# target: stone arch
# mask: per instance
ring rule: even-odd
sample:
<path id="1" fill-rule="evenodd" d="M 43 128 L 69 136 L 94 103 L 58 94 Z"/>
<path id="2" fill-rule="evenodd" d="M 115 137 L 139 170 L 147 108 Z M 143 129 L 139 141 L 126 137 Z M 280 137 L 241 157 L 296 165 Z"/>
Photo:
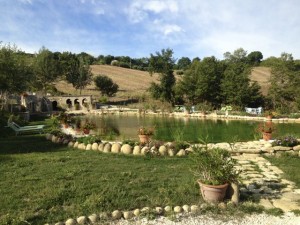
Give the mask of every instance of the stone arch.
<path id="1" fill-rule="evenodd" d="M 52 100 L 52 108 L 54 111 L 58 110 L 58 103 L 55 99 L 53 102 Z"/>
<path id="2" fill-rule="evenodd" d="M 88 99 L 84 98 L 82 100 L 82 105 L 87 108 L 88 106 L 87 100 Z"/>
<path id="3" fill-rule="evenodd" d="M 66 103 L 68 106 L 68 108 L 71 108 L 72 107 L 72 103 L 71 99 L 68 98 L 66 101 Z"/>
<path id="4" fill-rule="evenodd" d="M 77 97 L 74 101 L 74 105 L 76 110 L 79 110 L 81 108 L 80 103 L 78 98 Z"/>

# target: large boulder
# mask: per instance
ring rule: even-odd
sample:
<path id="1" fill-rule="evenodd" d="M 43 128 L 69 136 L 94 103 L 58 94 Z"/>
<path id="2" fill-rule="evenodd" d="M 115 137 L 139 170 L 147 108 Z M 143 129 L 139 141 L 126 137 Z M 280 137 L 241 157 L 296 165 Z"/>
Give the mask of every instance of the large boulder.
<path id="1" fill-rule="evenodd" d="M 132 147 L 128 144 L 124 144 L 121 148 L 121 152 L 124 154 L 132 154 Z"/>

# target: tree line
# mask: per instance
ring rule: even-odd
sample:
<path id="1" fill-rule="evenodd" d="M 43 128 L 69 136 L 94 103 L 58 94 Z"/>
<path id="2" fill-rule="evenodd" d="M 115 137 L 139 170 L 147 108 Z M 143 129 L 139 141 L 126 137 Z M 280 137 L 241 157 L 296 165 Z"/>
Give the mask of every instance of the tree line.
<path id="1" fill-rule="evenodd" d="M 197 57 L 191 60 L 187 57 L 183 57 L 177 60 L 173 57 L 173 49 L 164 49 L 154 54 L 150 54 L 150 58 L 132 59 L 128 56 L 122 57 L 105 56 L 101 55 L 96 58 L 86 53 L 75 54 L 70 52 L 53 52 L 43 47 L 35 54 L 26 54 L 15 46 L 7 45 L 0 43 L 0 99 L 4 103 L 10 93 L 21 93 L 25 91 L 41 91 L 45 93 L 53 90 L 54 84 L 57 80 L 62 79 L 72 84 L 75 89 L 81 91 L 93 81 L 102 95 L 113 96 L 118 90 L 118 85 L 105 75 L 99 75 L 92 80 L 90 64 L 109 64 L 125 62 L 131 67 L 140 66 L 151 74 L 158 73 L 160 82 L 151 84 L 149 91 L 154 98 L 174 104 L 184 104 L 188 106 L 197 105 L 201 108 L 218 108 L 224 105 L 230 105 L 240 109 L 247 107 L 264 107 L 278 110 L 284 113 L 298 111 L 300 106 L 300 73 L 300 60 L 294 60 L 292 54 L 282 53 L 280 57 L 271 57 L 264 60 L 261 52 L 255 51 L 248 54 L 244 49 L 240 48 L 231 53 L 226 51 L 223 60 L 219 60 L 213 56 L 201 59 Z M 262 95 L 258 83 L 250 80 L 251 69 L 258 65 L 271 67 L 270 89 L 267 96 Z M 181 71 L 179 78 L 175 79 L 175 71 Z"/>
<path id="2" fill-rule="evenodd" d="M 104 75 L 98 75 L 93 79 L 89 62 L 85 56 L 85 55 L 68 52 L 58 53 L 60 52 L 52 52 L 44 47 L 41 48 L 37 54 L 26 54 L 15 46 L 0 44 L 0 101 L 2 110 L 6 104 L 10 94 L 21 94 L 22 92 L 29 91 L 35 92 L 40 91 L 44 94 L 55 91 L 54 84 L 59 80 L 64 80 L 73 85 L 73 87 L 81 92 L 87 85 L 94 81 L 97 88 L 98 88 L 102 95 L 113 96 L 118 90 L 118 85 L 114 83 L 111 79 Z"/>
<path id="3" fill-rule="evenodd" d="M 244 49 L 240 48 L 231 53 L 229 52 L 224 53 L 224 60 L 218 60 L 213 56 L 195 60 L 185 67 L 182 77 L 176 82 L 174 74 L 175 62 L 172 49 L 164 49 L 160 52 L 151 55 L 149 62 L 149 70 L 151 74 L 155 72 L 160 74 L 160 83 L 151 83 L 150 92 L 154 98 L 169 102 L 173 104 L 184 104 L 188 106 L 196 105 L 201 109 L 217 109 L 224 105 L 230 105 L 237 109 L 242 110 L 246 107 L 263 107 L 276 110 L 281 113 L 299 112 L 300 103 L 300 60 L 294 60 L 292 55 L 287 53 L 282 53 L 280 57 L 271 57 L 262 62 L 263 56 L 261 52 L 257 51 L 248 54 Z M 267 96 L 261 95 L 261 88 L 257 82 L 250 80 L 251 68 L 259 65 L 267 66 L 271 68 L 270 88 Z"/>

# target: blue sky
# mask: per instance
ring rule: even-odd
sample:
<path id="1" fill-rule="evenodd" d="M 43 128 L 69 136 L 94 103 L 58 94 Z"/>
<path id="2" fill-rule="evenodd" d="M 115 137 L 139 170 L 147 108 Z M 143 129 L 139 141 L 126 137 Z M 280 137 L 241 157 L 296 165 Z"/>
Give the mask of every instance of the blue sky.
<path id="1" fill-rule="evenodd" d="M 134 58 L 149 57 L 150 53 L 154 53 L 164 48 L 173 48 L 175 58 L 188 57 L 190 58 L 212 56 L 222 59 L 225 52 L 232 52 L 236 49 L 242 47 L 249 53 L 253 51 L 261 51 L 265 58 L 272 56 L 279 57 L 282 52 L 292 53 L 295 58 L 300 59 L 300 0 L 263 0 L 259 1 L 251 0 L 0 0 L 0 41 L 17 45 L 21 50 L 32 53 L 37 52 L 43 46 L 52 51 L 70 51 L 75 53 L 86 52 L 95 56 L 101 55 L 128 56 Z"/>

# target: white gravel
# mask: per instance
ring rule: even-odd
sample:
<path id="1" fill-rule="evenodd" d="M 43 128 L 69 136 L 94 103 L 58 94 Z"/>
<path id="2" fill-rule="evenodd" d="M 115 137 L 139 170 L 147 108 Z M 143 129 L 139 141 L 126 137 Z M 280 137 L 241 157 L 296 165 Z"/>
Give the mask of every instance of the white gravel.
<path id="1" fill-rule="evenodd" d="M 264 214 L 258 214 L 248 215 L 242 218 L 235 218 L 221 217 L 216 214 L 216 217 L 203 215 L 194 217 L 193 216 L 189 217 L 180 218 L 180 221 L 173 221 L 168 218 L 164 217 L 160 217 L 154 220 L 148 220 L 144 218 L 142 219 L 131 221 L 121 220 L 110 223 L 110 224 L 115 225 L 128 225 L 132 224 L 141 225 L 300 225 L 300 217 L 295 216 L 294 213 L 286 213 L 281 217 Z"/>

